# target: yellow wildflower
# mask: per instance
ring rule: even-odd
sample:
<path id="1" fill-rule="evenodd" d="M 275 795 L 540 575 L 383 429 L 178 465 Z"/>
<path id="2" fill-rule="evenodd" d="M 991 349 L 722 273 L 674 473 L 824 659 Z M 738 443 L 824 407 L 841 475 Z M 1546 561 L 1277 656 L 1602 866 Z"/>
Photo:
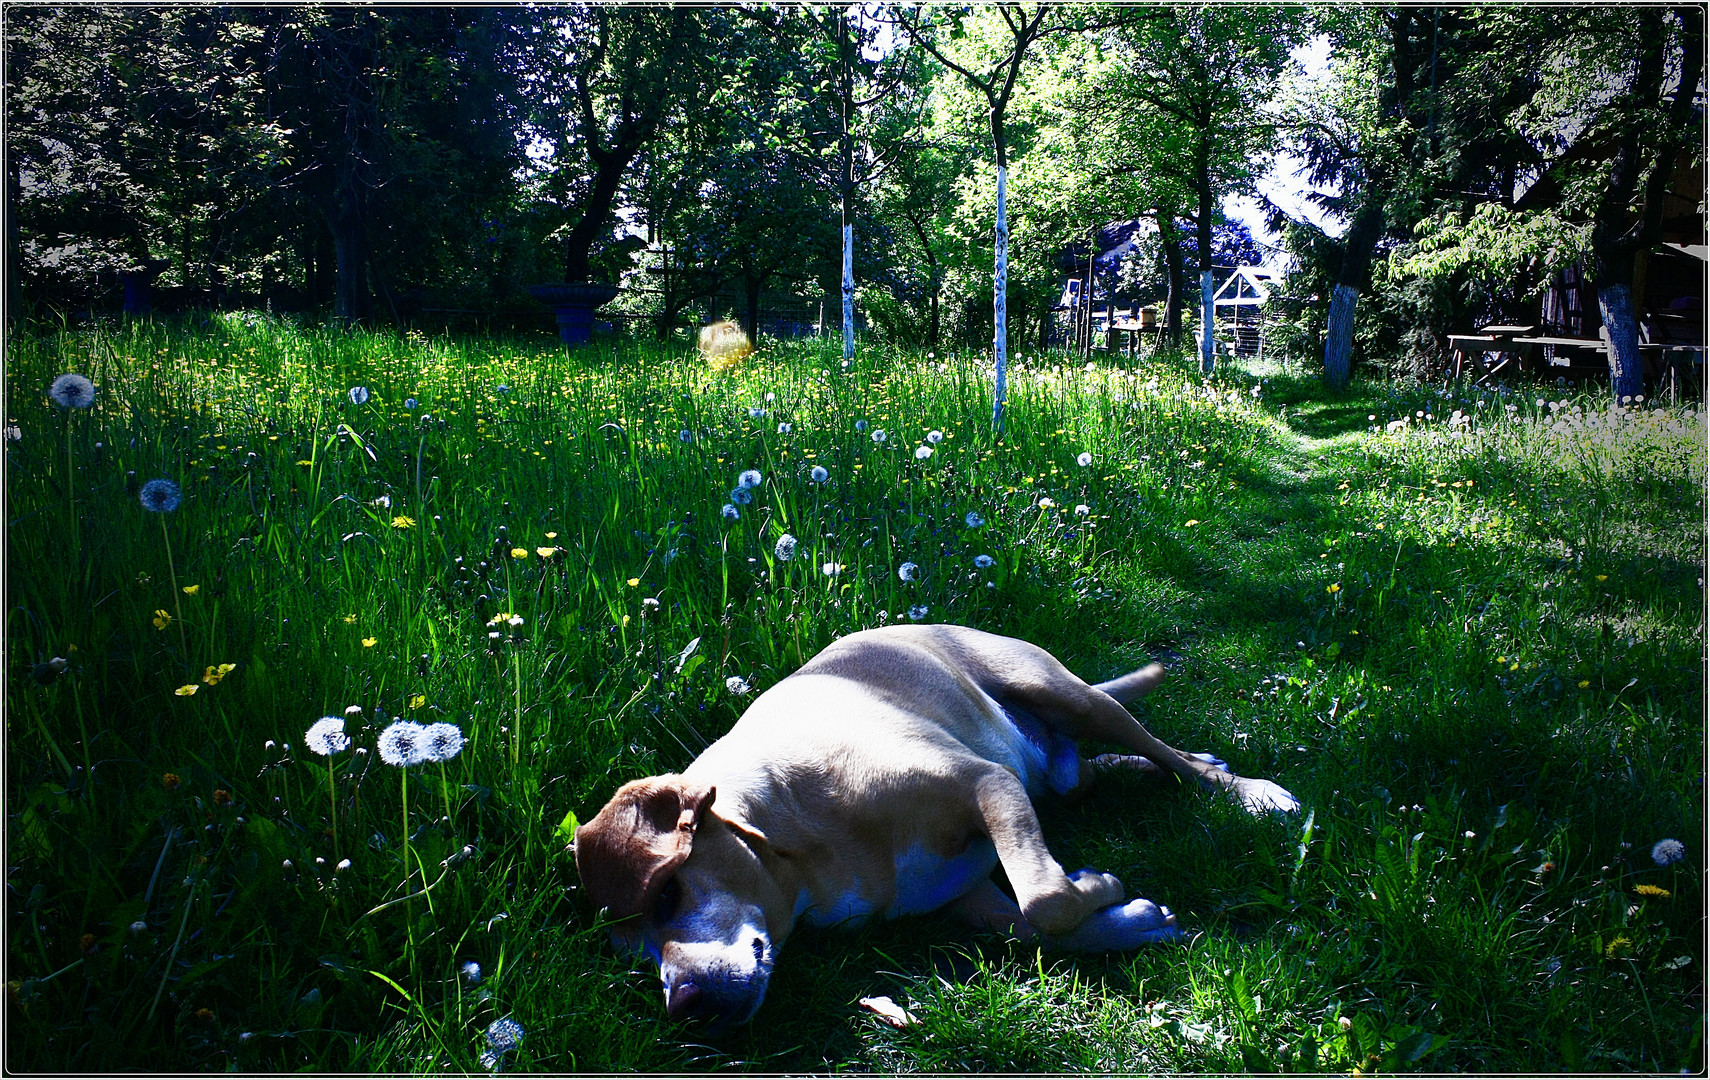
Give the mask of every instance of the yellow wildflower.
<path id="1" fill-rule="evenodd" d="M 1198 519 L 1190 519 L 1185 522 L 1185 527 L 1194 527 L 1201 523 Z"/>
<path id="2" fill-rule="evenodd" d="M 420 709 L 426 702 L 426 697 L 422 694 L 418 694 L 411 697 L 409 701 L 409 708 L 414 709 Z"/>
<path id="3" fill-rule="evenodd" d="M 157 609 L 154 614 L 153 623 L 156 628 L 163 630 L 170 622 L 172 618 L 169 612 L 163 609 Z"/>
<path id="4" fill-rule="evenodd" d="M 347 624 L 354 624 L 357 620 L 357 615 L 353 613 L 352 614 L 348 614 L 343 617 L 343 621 Z"/>
<path id="5" fill-rule="evenodd" d="M 391 527 L 398 529 L 407 529 L 413 527 L 416 523 L 414 519 L 406 515 L 395 515 L 391 522 Z"/>
<path id="6" fill-rule="evenodd" d="M 639 586 L 641 580 L 637 577 L 633 577 L 627 580 L 628 586 L 633 587 Z"/>
<path id="7" fill-rule="evenodd" d="M 1341 591 L 1341 587 L 1339 583 L 1334 583 L 1327 587 L 1327 593 L 1334 595 Z"/>
<path id="8" fill-rule="evenodd" d="M 195 596 L 199 591 L 199 584 L 193 584 L 182 588 L 182 590 L 185 594 Z"/>
<path id="9" fill-rule="evenodd" d="M 526 558 L 528 553 L 527 549 L 520 547 L 515 547 L 510 550 L 511 557 L 518 560 Z"/>
<path id="10" fill-rule="evenodd" d="M 192 696 L 198 691 L 199 687 L 195 684 L 188 684 L 178 688 L 175 692 L 175 696 Z"/>
<path id="11" fill-rule="evenodd" d="M 367 637 L 361 640 L 363 647 L 367 648 L 375 646 L 379 640 L 374 637 Z"/>
<path id="12" fill-rule="evenodd" d="M 550 546 L 542 546 L 536 548 L 536 554 L 544 559 L 550 558 L 556 554 L 559 548 Z"/>
<path id="13" fill-rule="evenodd" d="M 1635 893 L 1641 896 L 1649 897 L 1668 898 L 1672 895 L 1669 891 L 1658 886 L 1647 884 L 1640 884 L 1635 887 Z"/>

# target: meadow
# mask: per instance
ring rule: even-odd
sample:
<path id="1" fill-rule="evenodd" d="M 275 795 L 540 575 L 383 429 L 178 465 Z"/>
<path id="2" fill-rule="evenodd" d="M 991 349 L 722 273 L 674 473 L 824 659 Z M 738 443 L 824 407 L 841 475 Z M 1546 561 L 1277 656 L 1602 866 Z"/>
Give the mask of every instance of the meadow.
<path id="1" fill-rule="evenodd" d="M 177 323 L 14 328 L 6 362 L 7 1065 L 10 1070 L 633 1071 L 1669 1071 L 1703 1068 L 1705 413 L 1544 383 L 1489 390 L 1364 380 L 1332 396 L 1311 372 L 1237 363 L 1202 381 L 1190 359 L 1018 358 L 1005 432 L 990 431 L 989 374 L 979 357 L 866 347 L 847 369 L 833 344 L 774 342 L 726 373 L 678 345 L 354 333 L 241 314 Z M 755 1022 L 714 1040 L 666 1021 L 656 974 L 615 954 L 579 895 L 565 840 L 626 779 L 683 767 L 761 692 L 842 633 L 906 620 L 963 623 L 1036 641 L 1092 681 L 1162 658 L 1172 673 L 1140 715 L 1163 739 L 1284 784 L 1307 807 L 1296 819 L 1261 819 L 1172 781 L 1111 777 L 1084 803 L 1044 811 L 1045 834 L 1065 866 L 1095 865 L 1179 914 L 1192 942 L 1119 955 L 1065 958 L 931 917 L 792 936 Z M 419 764 L 380 736 L 400 722 L 455 725 Z M 92 379 L 93 397 L 61 406 L 48 390 L 67 371 Z M 916 1017 L 894 1028 L 857 1003 L 882 994 Z"/>

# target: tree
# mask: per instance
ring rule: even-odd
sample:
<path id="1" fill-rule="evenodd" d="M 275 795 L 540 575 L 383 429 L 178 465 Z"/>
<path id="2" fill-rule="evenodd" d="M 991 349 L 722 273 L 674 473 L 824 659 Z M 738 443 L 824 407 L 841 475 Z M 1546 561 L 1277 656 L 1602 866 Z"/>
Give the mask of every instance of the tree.
<path id="1" fill-rule="evenodd" d="M 1044 2 L 1030 6 L 1022 4 L 1000 6 L 995 9 L 1002 28 L 987 24 L 991 33 L 977 35 L 970 43 L 974 48 L 957 50 L 956 59 L 951 56 L 947 41 L 968 41 L 965 25 L 971 14 L 966 8 L 949 9 L 931 22 L 921 9 L 893 11 L 895 22 L 913 42 L 967 81 L 987 102 L 996 178 L 996 205 L 994 235 L 993 314 L 994 391 L 993 428 L 1001 431 L 1006 388 L 1007 344 L 1006 307 L 1008 283 L 1008 251 L 1009 229 L 1006 204 L 1007 144 L 1004 118 L 1029 48 L 1061 27 L 1053 18 L 1053 5 Z"/>
<path id="2" fill-rule="evenodd" d="M 1274 121 L 1259 107 L 1270 98 L 1289 60 L 1288 49 L 1303 38 L 1307 25 L 1300 13 L 1277 7 L 1207 7 L 1189 8 L 1140 8 L 1127 10 L 1115 43 L 1128 59 L 1127 80 L 1116 94 L 1160 111 L 1183 127 L 1185 179 L 1193 206 L 1192 214 L 1199 257 L 1201 350 L 1201 370 L 1209 375 L 1214 366 L 1214 272 L 1212 268 L 1213 233 L 1223 195 L 1249 191 L 1266 152 L 1275 144 Z"/>

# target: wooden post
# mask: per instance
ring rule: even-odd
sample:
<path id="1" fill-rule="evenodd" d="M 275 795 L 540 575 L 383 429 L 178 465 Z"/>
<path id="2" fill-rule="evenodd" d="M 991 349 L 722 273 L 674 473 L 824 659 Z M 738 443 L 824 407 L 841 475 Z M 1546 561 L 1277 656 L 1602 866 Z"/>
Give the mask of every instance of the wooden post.
<path id="1" fill-rule="evenodd" d="M 1001 432 L 1006 386 L 1007 338 L 1006 306 L 1009 234 L 1006 209 L 1006 167 L 999 163 L 996 174 L 997 186 L 996 219 L 994 238 L 994 388 L 993 429 Z"/>
<path id="2" fill-rule="evenodd" d="M 1200 348 L 1202 374 L 1209 375 L 1213 373 L 1214 367 L 1215 333 L 1214 308 L 1215 282 L 1215 271 L 1207 269 L 1202 271 L 1200 285 L 1202 326 Z"/>
<path id="3" fill-rule="evenodd" d="M 846 361 L 851 361 L 854 356 L 854 327 L 853 308 L 855 292 L 852 265 L 852 224 L 845 223 L 843 227 L 842 296 L 843 336 L 843 356 Z"/>

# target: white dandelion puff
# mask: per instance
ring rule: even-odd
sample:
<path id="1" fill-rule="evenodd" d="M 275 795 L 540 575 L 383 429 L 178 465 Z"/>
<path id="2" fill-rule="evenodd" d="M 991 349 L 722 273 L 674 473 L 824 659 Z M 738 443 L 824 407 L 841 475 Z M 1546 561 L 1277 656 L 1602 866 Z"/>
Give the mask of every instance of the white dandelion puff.
<path id="1" fill-rule="evenodd" d="M 422 733 L 424 760 L 435 762 L 446 762 L 456 757 L 464 747 L 465 739 L 457 725 L 447 722 L 437 722 L 426 727 Z"/>
<path id="2" fill-rule="evenodd" d="M 929 609 L 927 605 L 915 605 L 909 609 L 908 615 L 911 620 L 917 621 L 926 617 L 928 613 Z"/>
<path id="3" fill-rule="evenodd" d="M 736 696 L 742 696 L 747 694 L 752 690 L 749 685 L 740 675 L 732 675 L 725 680 L 725 685 L 729 693 Z"/>
<path id="4" fill-rule="evenodd" d="M 1073 512 L 1075 516 L 1087 516 L 1090 512 L 1090 508 L 1085 504 L 1077 504 L 1074 508 Z"/>
<path id="5" fill-rule="evenodd" d="M 486 1041 L 491 1050 L 499 1055 L 514 1049 L 519 1045 L 525 1034 L 522 1026 L 512 1019 L 504 1018 L 493 1022 L 487 1029 L 485 1035 Z"/>
<path id="6" fill-rule="evenodd" d="M 739 474 L 738 483 L 741 488 L 748 489 L 760 486 L 764 478 L 759 470 L 749 469 Z"/>
<path id="7" fill-rule="evenodd" d="M 983 569 L 991 567 L 995 561 L 992 556 L 985 554 L 979 554 L 974 559 L 974 565 L 978 568 Z"/>
<path id="8" fill-rule="evenodd" d="M 969 529 L 976 529 L 982 527 L 986 521 L 978 512 L 970 511 L 965 517 L 965 523 Z"/>
<path id="9" fill-rule="evenodd" d="M 926 439 L 929 443 L 936 444 L 942 441 L 944 436 L 941 431 L 935 429 L 928 432 Z"/>
<path id="10" fill-rule="evenodd" d="M 748 505 L 752 502 L 753 494 L 751 490 L 745 487 L 739 487 L 729 491 L 729 498 L 732 503 L 738 506 L 743 506 Z"/>
<path id="11" fill-rule="evenodd" d="M 153 479 L 144 484 L 139 494 L 141 505 L 145 510 L 156 513 L 169 513 L 175 511 L 181 503 L 182 493 L 177 484 L 165 479 Z"/>
<path id="12" fill-rule="evenodd" d="M 916 580 L 918 574 L 919 568 L 917 564 L 911 561 L 906 561 L 899 566 L 897 572 L 899 579 L 905 582 Z"/>
<path id="13" fill-rule="evenodd" d="M 405 399 L 404 406 L 408 411 L 414 411 L 419 404 L 416 398 L 410 397 Z"/>
<path id="14" fill-rule="evenodd" d="M 378 749 L 384 763 L 398 767 L 407 767 L 427 760 L 425 753 L 426 748 L 425 729 L 420 725 L 410 721 L 398 720 L 389 725 L 379 736 Z"/>
<path id="15" fill-rule="evenodd" d="M 740 512 L 735 504 L 729 503 L 725 503 L 721 510 L 721 517 L 726 521 L 734 522 L 740 518 Z"/>
<path id="16" fill-rule="evenodd" d="M 810 472 L 810 480 L 815 483 L 825 483 L 829 478 L 829 472 L 822 466 L 815 465 Z"/>
<path id="17" fill-rule="evenodd" d="M 832 577 L 842 572 L 844 568 L 842 564 L 828 561 L 822 564 L 822 573 L 828 577 Z"/>
<path id="18" fill-rule="evenodd" d="M 460 974 L 466 984 L 471 985 L 476 985 L 480 983 L 482 976 L 480 965 L 474 961 L 468 961 L 459 967 Z"/>
<path id="19" fill-rule="evenodd" d="M 56 404 L 63 408 L 72 409 L 85 409 L 92 406 L 95 393 L 95 388 L 92 382 L 84 376 L 74 373 L 64 373 L 55 378 L 49 387 L 49 395 Z"/>
<path id="20" fill-rule="evenodd" d="M 887 440 L 888 436 L 884 429 L 875 429 L 870 437 L 873 442 L 880 445 L 884 444 Z"/>
<path id="21" fill-rule="evenodd" d="M 857 419 L 854 424 L 855 430 L 858 432 L 862 432 L 866 430 L 868 426 L 868 421 L 864 419 Z"/>
<path id="22" fill-rule="evenodd" d="M 1678 840 L 1670 838 L 1661 840 L 1653 846 L 1651 853 L 1654 862 L 1659 866 L 1667 866 L 1680 861 L 1685 858 L 1686 850 L 1684 844 Z"/>
<path id="23" fill-rule="evenodd" d="M 341 752 L 350 746 L 351 740 L 344 732 L 344 717 L 326 716 L 316 721 L 307 731 L 304 738 L 306 747 L 315 754 L 326 756 Z"/>
<path id="24" fill-rule="evenodd" d="M 928 458 L 932 455 L 933 451 L 930 446 L 922 445 L 915 448 L 914 455 L 917 460 L 924 460 Z"/>
<path id="25" fill-rule="evenodd" d="M 775 544 L 774 552 L 777 559 L 784 562 L 792 561 L 796 553 L 798 541 L 792 534 L 784 533 Z"/>
<path id="26" fill-rule="evenodd" d="M 766 410 L 758 407 L 752 407 L 748 409 L 749 418 L 754 419 L 763 419 L 766 414 Z"/>
<path id="27" fill-rule="evenodd" d="M 693 439 L 693 435 L 691 431 L 687 429 L 679 430 L 678 436 L 680 441 L 685 444 L 690 443 Z"/>
<path id="28" fill-rule="evenodd" d="M 367 402 L 370 396 L 369 390 L 364 386 L 358 385 L 350 388 L 348 392 L 348 398 L 353 405 L 361 405 Z"/>
<path id="29" fill-rule="evenodd" d="M 1093 458 L 1090 452 L 1082 452 L 1077 458 L 1077 464 L 1083 468 L 1091 465 Z"/>
<path id="30" fill-rule="evenodd" d="M 777 429 L 777 433 L 781 435 L 792 433 L 792 425 L 787 422 L 779 422 Z"/>

